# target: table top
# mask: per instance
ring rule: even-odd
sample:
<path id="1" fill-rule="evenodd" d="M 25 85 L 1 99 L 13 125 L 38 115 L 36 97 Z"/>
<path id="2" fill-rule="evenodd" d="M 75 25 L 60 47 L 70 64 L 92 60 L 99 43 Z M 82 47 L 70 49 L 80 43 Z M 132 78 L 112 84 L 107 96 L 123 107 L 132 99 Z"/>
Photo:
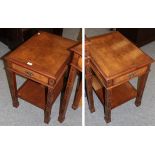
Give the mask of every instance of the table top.
<path id="1" fill-rule="evenodd" d="M 48 75 L 46 76 L 55 77 L 66 64 L 70 58 L 70 53 L 69 48 L 76 44 L 76 41 L 75 41 L 68 39 L 55 35 L 45 32 L 39 32 L 39 33 L 35 35 L 9 54 L 5 57 L 5 59 L 13 62 L 27 68 Z"/>
<path id="2" fill-rule="evenodd" d="M 143 52 L 132 43 L 120 33 L 118 32 L 113 32 L 103 35 L 89 38 L 90 43 L 89 46 L 89 50 L 91 47 L 90 53 L 92 60 L 102 73 L 102 75 L 106 77 L 107 79 L 111 79 L 118 75 L 118 76 L 125 73 L 132 71 L 147 65 L 153 62 L 154 60 L 146 54 Z"/>

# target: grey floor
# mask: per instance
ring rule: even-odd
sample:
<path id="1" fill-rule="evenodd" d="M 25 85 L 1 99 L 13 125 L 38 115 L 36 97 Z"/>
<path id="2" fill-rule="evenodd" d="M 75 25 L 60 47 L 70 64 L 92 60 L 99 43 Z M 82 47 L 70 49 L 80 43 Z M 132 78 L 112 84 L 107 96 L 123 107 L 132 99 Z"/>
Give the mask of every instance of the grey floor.
<path id="1" fill-rule="evenodd" d="M 112 110 L 112 122 L 108 124 L 105 123 L 104 118 L 104 114 L 103 107 L 95 94 L 94 95 L 94 99 L 96 111 L 95 113 L 91 114 L 88 109 L 87 99 L 85 97 L 86 107 L 85 115 L 86 123 L 84 123 L 88 126 L 105 126 L 103 125 L 112 126 L 144 126 L 155 125 L 155 62 L 151 67 L 151 71 L 148 78 L 147 84 L 145 89 L 141 106 L 137 108 L 134 104 L 134 100 L 132 100 Z M 153 58 L 155 59 L 155 41 L 146 45 L 141 48 L 142 50 Z M 89 36 L 93 36 L 109 32 L 109 29 L 86 29 L 86 35 Z M 137 79 L 136 79 L 132 81 L 131 81 L 134 86 L 136 86 Z"/>
<path id="2" fill-rule="evenodd" d="M 17 109 L 12 107 L 12 103 L 8 85 L 4 68 L 3 62 L 4 61 L 0 60 L 0 125 L 15 125 L 20 126 L 25 125 L 29 126 L 46 125 L 43 121 L 44 115 L 43 111 L 40 109 L 20 99 L 19 100 L 20 105 Z M 62 124 L 57 121 L 58 114 L 59 110 L 59 107 L 60 97 L 58 97 L 54 104 L 52 111 L 51 120 L 49 124 L 49 125 L 56 126 L 80 126 L 82 123 L 82 112 L 81 108 L 75 111 L 71 109 L 71 105 L 73 101 L 76 83 L 73 89 L 74 90 L 71 97 L 69 104 L 68 110 L 67 112 L 65 121 Z M 64 37 L 76 40 L 77 37 L 79 32 L 79 29 L 64 29 L 63 34 Z M 0 42 L 0 57 L 2 56 L 9 51 L 10 51 L 7 46 Z M 20 77 L 17 77 L 17 82 L 19 87 L 24 81 L 24 79 Z"/>

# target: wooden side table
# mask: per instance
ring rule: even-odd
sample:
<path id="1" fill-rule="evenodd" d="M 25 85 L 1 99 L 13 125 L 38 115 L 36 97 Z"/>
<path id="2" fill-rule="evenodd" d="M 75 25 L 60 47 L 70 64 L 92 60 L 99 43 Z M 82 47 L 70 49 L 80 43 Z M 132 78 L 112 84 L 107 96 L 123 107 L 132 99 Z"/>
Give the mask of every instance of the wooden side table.
<path id="1" fill-rule="evenodd" d="M 59 117 L 58 118 L 59 122 L 63 122 L 65 118 L 65 116 L 67 109 L 68 105 L 72 90 L 76 75 L 80 72 L 80 73 L 82 77 L 82 46 L 83 45 L 79 44 L 75 46 L 70 49 L 73 53 L 73 58 L 71 64 L 70 72 L 69 73 L 69 77 L 67 83 L 67 85 L 65 91 L 64 96 L 62 100 L 59 113 Z M 82 80 L 80 77 L 77 87 L 78 87 L 75 95 L 74 102 L 72 105 L 73 110 L 74 109 L 77 109 L 82 95 Z"/>
<path id="2" fill-rule="evenodd" d="M 155 61 L 139 49 L 127 39 L 123 35 L 118 32 L 114 32 L 96 37 L 89 38 L 90 42 L 89 47 L 86 47 L 90 53 L 91 57 L 90 58 L 90 66 L 92 74 L 88 75 L 92 77 L 86 79 L 90 83 L 89 89 L 93 88 L 100 100 L 104 106 L 105 116 L 105 120 L 107 123 L 111 121 L 111 109 L 112 109 L 118 106 L 131 99 L 136 98 L 135 105 L 140 106 L 145 86 L 149 72 L 151 63 Z M 129 81 L 138 76 L 138 81 L 137 90 L 133 87 Z M 90 110 L 94 105 L 93 100 L 89 99 L 88 98 Z M 90 92 L 93 90 L 89 90 Z M 87 97 L 90 98 L 90 96 Z"/>
<path id="3" fill-rule="evenodd" d="M 63 84 L 64 76 L 66 72 L 67 68 L 67 64 L 69 63 L 70 59 L 70 53 L 67 49 L 73 46 L 77 42 L 50 34 L 46 32 L 40 32 L 35 35 L 5 57 L 5 62 L 7 75 L 14 108 L 19 106 L 18 97 L 23 99 L 40 108 L 44 111 L 44 122 L 48 124 L 50 120 L 51 110 L 55 100 L 60 93 L 63 89 Z M 17 91 L 16 79 L 16 74 L 27 78 L 27 80 Z"/>

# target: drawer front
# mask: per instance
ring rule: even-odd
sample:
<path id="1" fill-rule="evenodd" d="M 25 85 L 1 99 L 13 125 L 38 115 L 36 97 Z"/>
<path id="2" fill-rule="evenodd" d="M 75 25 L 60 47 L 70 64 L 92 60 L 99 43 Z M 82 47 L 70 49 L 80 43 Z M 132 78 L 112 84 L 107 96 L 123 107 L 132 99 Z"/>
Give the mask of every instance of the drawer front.
<path id="1" fill-rule="evenodd" d="M 113 85 L 119 84 L 125 82 L 125 81 L 129 81 L 131 79 L 135 77 L 137 77 L 143 74 L 147 71 L 147 67 L 144 67 L 140 69 L 135 71 L 122 76 L 117 78 L 113 80 Z"/>
<path id="2" fill-rule="evenodd" d="M 30 78 L 35 79 L 44 83 L 48 83 L 48 78 L 44 76 L 39 74 L 39 73 L 34 72 L 28 69 L 22 67 L 15 64 L 12 64 L 12 68 L 16 71 Z"/>
<path id="3" fill-rule="evenodd" d="M 80 57 L 78 61 L 78 66 L 82 71 L 82 58 Z"/>

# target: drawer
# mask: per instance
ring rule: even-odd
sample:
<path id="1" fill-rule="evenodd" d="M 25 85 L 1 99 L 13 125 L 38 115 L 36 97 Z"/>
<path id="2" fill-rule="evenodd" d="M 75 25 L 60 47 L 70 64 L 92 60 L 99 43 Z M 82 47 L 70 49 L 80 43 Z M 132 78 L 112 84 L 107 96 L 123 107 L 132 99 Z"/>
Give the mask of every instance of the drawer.
<path id="1" fill-rule="evenodd" d="M 40 74 L 25 68 L 17 65 L 16 64 L 12 64 L 12 68 L 20 74 L 20 73 L 26 76 L 27 77 L 34 79 L 35 79 L 42 82 L 47 84 L 48 82 L 48 78 Z"/>
<path id="2" fill-rule="evenodd" d="M 82 58 L 80 57 L 78 61 L 78 66 L 82 71 Z"/>
<path id="3" fill-rule="evenodd" d="M 113 80 L 113 85 L 119 84 L 130 80 L 131 79 L 135 77 L 141 76 L 143 74 L 147 71 L 147 67 L 144 67 L 135 71 L 122 76 L 117 78 Z"/>

